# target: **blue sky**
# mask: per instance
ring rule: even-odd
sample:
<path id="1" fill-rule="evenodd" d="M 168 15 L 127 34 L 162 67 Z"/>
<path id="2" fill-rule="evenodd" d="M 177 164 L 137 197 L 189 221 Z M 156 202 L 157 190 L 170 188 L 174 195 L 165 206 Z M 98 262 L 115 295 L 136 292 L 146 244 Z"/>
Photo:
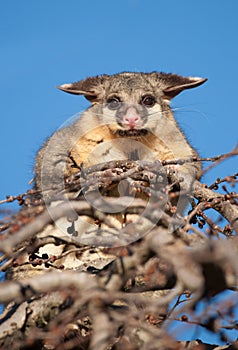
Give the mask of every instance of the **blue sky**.
<path id="1" fill-rule="evenodd" d="M 127 70 L 148 72 L 154 70 L 176 73 L 186 75 L 208 77 L 209 81 L 201 87 L 183 93 L 173 100 L 173 107 L 177 109 L 176 116 L 192 143 L 203 156 L 211 156 L 230 151 L 237 142 L 237 133 L 238 121 L 236 108 L 238 72 L 237 68 L 238 56 L 238 27 L 237 22 L 238 2 L 234 0 L 218 1 L 212 0 L 208 1 L 174 0 L 166 1 L 154 0 L 88 1 L 72 0 L 68 1 L 58 0 L 42 1 L 20 0 L 11 0 L 0 3 L 0 50 L 1 82 L 0 86 L 1 106 L 0 153 L 1 151 L 0 197 L 23 192 L 29 187 L 28 182 L 33 176 L 34 155 L 45 139 L 67 119 L 88 105 L 84 98 L 65 94 L 54 88 L 57 85 L 82 79 L 88 76 L 105 73 L 109 74 Z M 221 176 L 237 171 L 235 159 L 218 168 L 217 175 Z M 205 179 L 210 182 L 216 175 L 212 174 Z"/>
<path id="2" fill-rule="evenodd" d="M 83 110 L 89 104 L 81 97 L 65 94 L 54 88 L 57 85 L 82 79 L 86 77 L 104 73 L 110 74 L 122 71 L 142 71 L 147 72 L 155 70 L 175 73 L 183 75 L 208 77 L 209 81 L 201 87 L 181 94 L 173 102 L 177 117 L 186 134 L 202 156 L 212 156 L 230 151 L 237 142 L 238 114 L 236 109 L 238 73 L 237 65 L 238 59 L 238 27 L 237 22 L 238 0 L 201 0 L 197 1 L 185 0 L 123 0 L 119 1 L 105 0 L 80 1 L 76 0 L 65 1 L 61 0 L 40 1 L 24 0 L 1 1 L 0 10 L 0 81 L 1 110 L 0 147 L 1 166 L 0 179 L 0 200 L 8 194 L 19 194 L 29 188 L 28 182 L 33 176 L 34 155 L 46 138 L 69 118 L 76 113 Z M 212 182 L 216 177 L 235 173 L 237 169 L 237 158 L 228 161 L 205 177 L 205 181 Z"/>

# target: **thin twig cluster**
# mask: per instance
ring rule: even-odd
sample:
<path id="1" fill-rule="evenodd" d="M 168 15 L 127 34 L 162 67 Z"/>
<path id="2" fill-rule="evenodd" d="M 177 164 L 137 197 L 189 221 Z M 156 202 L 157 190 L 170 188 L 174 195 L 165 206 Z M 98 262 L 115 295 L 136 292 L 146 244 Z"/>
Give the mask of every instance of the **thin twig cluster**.
<path id="1" fill-rule="evenodd" d="M 85 169 L 82 164 L 74 175 L 65 180 L 65 189 L 54 187 L 50 197 L 32 189 L 18 196 L 8 196 L 1 204 L 17 201 L 21 207 L 18 212 L 3 218 L 0 223 L 1 271 L 6 272 L 8 280 L 1 283 L 0 302 L 6 306 L 0 321 L 0 348 L 25 349 L 162 349 L 212 349 L 200 341 L 179 342 L 179 329 L 194 326 L 198 333 L 194 337 L 199 339 L 199 330 L 205 329 L 220 336 L 221 341 L 229 343 L 226 348 L 238 346 L 229 336 L 228 330 L 236 330 L 238 259 L 238 196 L 236 190 L 238 173 L 217 179 L 211 184 L 205 185 L 198 181 L 194 182 L 193 195 L 179 192 L 179 183 L 184 179 L 176 179 L 167 171 L 167 182 L 164 186 L 164 168 L 170 163 L 130 161 L 116 161 Z M 180 195 L 190 196 L 190 206 L 184 215 L 176 212 L 176 203 Z M 228 154 L 204 159 L 193 159 L 194 162 L 211 161 L 213 165 L 237 154 L 237 148 Z M 76 224 L 79 219 L 92 223 L 93 231 L 81 237 Z M 68 226 L 67 234 L 61 234 L 57 225 L 63 218 Z M 125 187 L 123 196 L 111 196 L 121 184 Z M 120 215 L 110 214 L 111 203 L 119 208 Z M 85 199 L 96 191 L 101 195 L 92 202 Z M 215 301 L 215 297 L 229 292 L 230 297 Z M 178 335 L 171 333 L 169 328 L 178 325 Z M 172 164 L 182 164 L 184 160 L 176 160 Z M 129 205 L 123 204 L 133 197 Z M 100 212 L 101 204 L 105 210 Z"/>

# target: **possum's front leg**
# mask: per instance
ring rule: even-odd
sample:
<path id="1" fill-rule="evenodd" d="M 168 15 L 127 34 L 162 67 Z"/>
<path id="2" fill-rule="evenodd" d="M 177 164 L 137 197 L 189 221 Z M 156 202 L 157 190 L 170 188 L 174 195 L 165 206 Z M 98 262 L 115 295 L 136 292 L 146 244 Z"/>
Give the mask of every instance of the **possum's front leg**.
<path id="1" fill-rule="evenodd" d="M 182 214 L 190 202 L 190 200 L 193 196 L 193 186 L 195 181 L 201 177 L 201 164 L 192 162 L 194 163 L 186 163 L 182 165 L 171 165 L 165 166 L 169 181 L 172 184 L 174 184 L 174 188 L 178 195 L 175 201 L 172 201 L 177 207 L 176 213 Z"/>
<path id="2" fill-rule="evenodd" d="M 67 175 L 67 165 L 69 161 L 69 154 L 71 149 L 74 142 L 75 137 L 74 132 L 72 126 L 70 126 L 65 128 L 61 129 L 55 133 L 50 137 L 39 151 L 36 157 L 35 170 L 35 188 L 39 190 L 43 193 L 53 189 L 54 185 L 58 187 L 58 189 L 64 188 L 64 180 Z"/>

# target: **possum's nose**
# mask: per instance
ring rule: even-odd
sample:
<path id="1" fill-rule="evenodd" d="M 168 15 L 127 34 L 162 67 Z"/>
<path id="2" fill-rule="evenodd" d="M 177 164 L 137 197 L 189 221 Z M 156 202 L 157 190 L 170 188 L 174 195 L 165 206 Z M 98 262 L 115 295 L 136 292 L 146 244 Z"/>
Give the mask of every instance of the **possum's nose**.
<path id="1" fill-rule="evenodd" d="M 140 120 L 140 117 L 137 111 L 134 107 L 129 107 L 126 112 L 125 116 L 123 117 L 123 121 L 125 125 L 129 127 L 130 129 L 134 129 L 138 124 Z"/>

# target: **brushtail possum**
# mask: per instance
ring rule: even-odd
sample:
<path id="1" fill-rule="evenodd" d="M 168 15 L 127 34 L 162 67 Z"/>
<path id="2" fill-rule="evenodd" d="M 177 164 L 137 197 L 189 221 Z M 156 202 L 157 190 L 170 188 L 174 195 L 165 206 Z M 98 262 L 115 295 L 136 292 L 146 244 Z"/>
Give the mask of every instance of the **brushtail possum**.
<path id="1" fill-rule="evenodd" d="M 82 95 L 91 102 L 91 106 L 72 124 L 57 131 L 50 137 L 37 154 L 35 168 L 35 187 L 42 191 L 58 184 L 64 185 L 64 179 L 76 170 L 73 164 L 89 166 L 113 160 L 146 160 L 146 161 L 183 159 L 188 160 L 197 155 L 175 120 L 170 104 L 171 99 L 176 96 L 184 90 L 196 87 L 204 83 L 207 79 L 196 77 L 185 77 L 174 74 L 168 74 L 160 72 L 144 73 L 123 72 L 118 74 L 110 75 L 100 75 L 73 83 L 60 85 L 59 89 L 71 94 Z M 191 161 L 175 167 L 177 172 L 181 172 L 185 180 L 182 186 L 186 189 L 190 188 L 195 178 L 199 178 L 201 171 L 200 164 Z"/>

